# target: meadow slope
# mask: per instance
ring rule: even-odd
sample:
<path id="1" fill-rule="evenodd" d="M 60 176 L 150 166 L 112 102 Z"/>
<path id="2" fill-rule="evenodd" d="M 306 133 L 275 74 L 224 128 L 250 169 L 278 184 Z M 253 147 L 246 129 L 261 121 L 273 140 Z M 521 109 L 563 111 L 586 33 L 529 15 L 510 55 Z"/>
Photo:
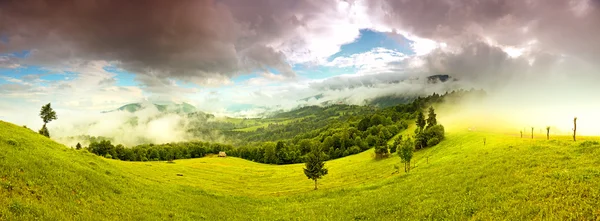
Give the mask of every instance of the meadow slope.
<path id="1" fill-rule="evenodd" d="M 164 162 L 127 162 L 105 159 L 89 153 L 68 148 L 25 128 L 0 121 L 0 220 L 31 220 L 37 218 L 56 220 L 90 219 L 95 220 L 117 219 L 130 220 L 356 220 L 364 219 L 385 220 L 401 219 L 492 220 L 554 219 L 559 220 L 600 220 L 600 146 L 592 136 L 573 143 L 568 137 L 554 137 L 549 141 L 540 136 L 535 139 L 522 139 L 514 134 L 472 132 L 455 127 L 447 133 L 447 138 L 435 147 L 416 152 L 413 163 L 415 168 L 408 174 L 393 167 L 401 162 L 395 154 L 388 159 L 373 160 L 373 150 L 326 162 L 330 174 L 320 181 L 320 190 L 313 191 L 312 181 L 303 176 L 301 164 L 276 166 L 256 163 L 232 157 L 225 158 L 207 157 L 199 159 L 177 160 L 171 164 Z M 487 144 L 483 145 L 482 138 L 486 138 Z"/>

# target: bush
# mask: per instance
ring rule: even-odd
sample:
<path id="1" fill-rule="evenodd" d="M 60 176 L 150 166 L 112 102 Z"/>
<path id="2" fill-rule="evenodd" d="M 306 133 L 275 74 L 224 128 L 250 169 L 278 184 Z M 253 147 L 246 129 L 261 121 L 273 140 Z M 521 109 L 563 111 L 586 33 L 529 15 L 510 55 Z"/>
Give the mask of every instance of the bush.
<path id="1" fill-rule="evenodd" d="M 389 153 L 387 146 L 388 145 L 380 145 L 375 147 L 376 158 L 381 159 L 379 158 L 384 158 L 388 157 Z"/>
<path id="2" fill-rule="evenodd" d="M 427 146 L 429 147 L 437 145 L 440 141 L 437 137 L 434 137 L 430 139 L 427 142 Z"/>
<path id="3" fill-rule="evenodd" d="M 14 146 L 18 146 L 19 144 L 16 140 L 12 139 L 8 139 L 7 142 L 9 145 Z"/>
<path id="4" fill-rule="evenodd" d="M 105 158 L 112 159 L 112 156 L 110 154 L 106 154 L 105 157 Z"/>
<path id="5" fill-rule="evenodd" d="M 435 137 L 439 139 L 440 141 L 444 139 L 444 136 L 445 130 L 443 126 L 438 124 L 438 125 L 433 126 L 426 129 L 424 133 L 428 139 L 428 140 Z"/>

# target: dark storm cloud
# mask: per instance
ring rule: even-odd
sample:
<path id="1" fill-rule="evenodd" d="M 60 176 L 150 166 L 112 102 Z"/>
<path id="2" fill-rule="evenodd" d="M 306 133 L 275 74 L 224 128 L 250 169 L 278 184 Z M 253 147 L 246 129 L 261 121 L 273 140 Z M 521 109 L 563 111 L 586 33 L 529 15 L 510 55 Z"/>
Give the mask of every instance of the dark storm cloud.
<path id="1" fill-rule="evenodd" d="M 467 80 L 484 84 L 492 84 L 490 86 L 501 85 L 512 78 L 514 74 L 519 74 L 524 70 L 528 69 L 529 65 L 526 59 L 522 58 L 511 58 L 500 48 L 489 45 L 483 42 L 474 42 L 463 45 L 459 53 L 447 52 L 441 50 L 437 50 L 426 56 L 426 68 L 430 74 L 434 74 L 449 75 L 459 79 Z"/>
<path id="2" fill-rule="evenodd" d="M 24 50 L 32 50 L 31 56 L 22 62 L 29 64 L 46 65 L 57 65 L 69 60 L 99 60 L 118 61 L 120 67 L 133 72 L 143 74 L 152 73 L 150 77 L 167 78 L 172 77 L 202 83 L 205 78 L 228 78 L 243 72 L 273 68 L 289 77 L 295 76 L 283 53 L 274 48 L 280 41 L 293 35 L 293 29 L 302 26 L 303 22 L 327 8 L 334 1 L 217 1 L 213 0 L 177 1 L 150 0 L 146 1 L 104 1 L 86 0 L 80 1 L 70 0 L 62 1 L 40 0 L 10 1 L 0 1 L 0 36 L 6 36 L 9 42 L 0 42 L 0 54 Z"/>
<path id="3" fill-rule="evenodd" d="M 7 52 L 34 49 L 29 62 L 51 64 L 70 59 L 109 60 L 120 61 L 122 67 L 141 74 L 151 70 L 174 76 L 195 75 L 201 77 L 209 74 L 232 73 L 237 69 L 237 59 L 233 44 L 236 36 L 235 23 L 226 6 L 210 1 L 90 1 L 39 1 L 3 1 L 0 5 L 0 34 L 8 37 L 8 44 L 0 44 L 0 52 Z"/>
<path id="4" fill-rule="evenodd" d="M 556 53 L 563 53 L 591 60 L 600 58 L 600 28 L 600 1 L 594 0 L 531 0 L 527 1 L 519 0 L 495 0 L 491 1 L 471 0 L 383 0 L 379 1 L 369 1 L 370 8 L 372 15 L 388 25 L 420 36 L 454 44 L 462 44 L 488 37 L 496 40 L 499 44 L 518 46 L 535 39 L 545 50 L 552 50 Z"/>

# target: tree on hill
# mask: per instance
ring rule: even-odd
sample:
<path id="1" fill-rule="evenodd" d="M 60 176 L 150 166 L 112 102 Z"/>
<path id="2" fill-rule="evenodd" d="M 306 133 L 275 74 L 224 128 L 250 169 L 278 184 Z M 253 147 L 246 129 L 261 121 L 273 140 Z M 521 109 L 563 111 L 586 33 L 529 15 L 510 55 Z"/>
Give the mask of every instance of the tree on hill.
<path id="1" fill-rule="evenodd" d="M 306 155 L 305 165 L 304 172 L 308 179 L 314 180 L 315 184 L 315 190 L 319 189 L 318 188 L 318 184 L 317 180 L 328 174 L 328 169 L 324 168 L 325 164 L 325 160 L 327 159 L 327 155 L 316 145 L 311 152 Z"/>
<path id="2" fill-rule="evenodd" d="M 76 149 L 79 150 L 82 148 L 81 144 L 79 143 L 76 144 Z"/>
<path id="3" fill-rule="evenodd" d="M 423 113 L 419 111 L 417 115 L 416 124 L 418 128 L 417 128 L 420 133 L 424 128 L 426 125 L 426 121 L 425 121 Z"/>
<path id="4" fill-rule="evenodd" d="M 405 166 L 405 172 L 409 172 L 410 170 L 410 162 L 413 156 L 413 153 L 415 145 L 412 139 L 413 138 L 406 138 L 408 139 L 402 141 L 398 146 L 397 148 L 399 157 L 400 157 Z"/>
<path id="5" fill-rule="evenodd" d="M 47 137 L 51 137 L 50 136 L 49 132 L 46 126 L 46 124 L 53 120 L 56 120 L 57 118 L 56 112 L 51 108 L 51 103 L 49 103 L 41 107 L 40 115 L 39 115 L 42 119 L 44 123 L 43 127 L 39 130 L 39 133 Z"/>
<path id="6" fill-rule="evenodd" d="M 428 117 L 426 121 L 427 125 L 426 128 L 429 128 L 433 126 L 437 125 L 437 123 L 435 111 L 433 107 L 431 106 L 429 109 Z"/>
<path id="7" fill-rule="evenodd" d="M 547 140 L 549 140 L 549 138 L 550 126 L 548 126 L 546 127 L 547 133 Z"/>

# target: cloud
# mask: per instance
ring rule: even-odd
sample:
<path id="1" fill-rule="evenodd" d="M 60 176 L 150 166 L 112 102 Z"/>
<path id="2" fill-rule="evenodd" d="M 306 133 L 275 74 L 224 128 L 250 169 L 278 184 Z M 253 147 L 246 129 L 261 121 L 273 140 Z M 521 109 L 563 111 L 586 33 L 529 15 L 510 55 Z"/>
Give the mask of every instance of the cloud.
<path id="1" fill-rule="evenodd" d="M 135 101 L 144 99 L 144 96 L 140 88 L 133 86 L 117 86 L 114 80 L 116 74 L 106 71 L 104 68 L 112 65 L 110 63 L 102 61 L 88 61 L 90 62 L 73 63 L 69 66 L 62 67 L 64 71 L 76 73 L 73 78 L 63 80 L 47 81 L 39 79 L 40 75 L 25 75 L 21 79 L 6 77 L 11 83 L 5 84 L 0 84 L 0 103 L 4 103 L 26 107 L 36 110 L 45 103 L 52 102 L 54 107 L 58 109 L 66 109 L 86 111 L 94 111 L 99 112 L 105 110 L 112 109 L 116 106 Z M 23 119 L 15 118 L 15 122 Z M 29 124 L 34 122 L 22 122 Z"/>
<path id="2" fill-rule="evenodd" d="M 5 68 L 14 69 L 20 67 L 20 65 L 17 60 L 17 59 L 11 56 L 0 56 L 0 68 Z"/>
<path id="3" fill-rule="evenodd" d="M 461 1 L 452 0 L 448 1 L 430 1 L 410 0 L 404 1 L 381 0 L 377 1 L 369 1 L 369 10 L 372 15 L 371 19 L 382 23 L 393 29 L 402 30 L 417 36 L 454 45 L 459 45 L 487 38 L 493 39 L 501 45 L 512 46 L 519 46 L 534 40 L 538 41 L 540 47 L 553 53 L 562 53 L 590 60 L 597 60 L 600 50 L 600 44 L 597 40 L 600 36 L 600 31 L 596 28 L 600 19 L 600 2 L 592 0 L 575 0 L 571 1 L 555 0 L 534 0 L 530 1 L 512 0 L 486 1 L 471 0 Z"/>
<path id="4" fill-rule="evenodd" d="M 338 52 L 341 45 L 352 41 L 359 36 L 359 29 L 366 27 L 365 22 L 357 18 L 364 14 L 365 7 L 343 1 L 330 0 L 326 1 L 305 0 L 299 1 L 238 1 L 232 0 L 168 1 L 154 0 L 139 2 L 72 0 L 57 2 L 45 0 L 3 1 L 0 5 L 0 36 L 6 36 L 7 41 L 0 43 L 0 53 L 8 53 L 30 49 L 30 54 L 19 62 L 23 65 L 61 66 L 73 60 L 116 62 L 117 67 L 139 75 L 136 79 L 147 85 L 155 84 L 157 80 L 174 79 L 192 82 L 198 85 L 227 83 L 229 78 L 254 71 L 263 71 L 269 68 L 275 69 L 285 77 L 295 77 L 295 72 L 291 69 L 291 64 L 325 60 L 329 56 Z"/>

